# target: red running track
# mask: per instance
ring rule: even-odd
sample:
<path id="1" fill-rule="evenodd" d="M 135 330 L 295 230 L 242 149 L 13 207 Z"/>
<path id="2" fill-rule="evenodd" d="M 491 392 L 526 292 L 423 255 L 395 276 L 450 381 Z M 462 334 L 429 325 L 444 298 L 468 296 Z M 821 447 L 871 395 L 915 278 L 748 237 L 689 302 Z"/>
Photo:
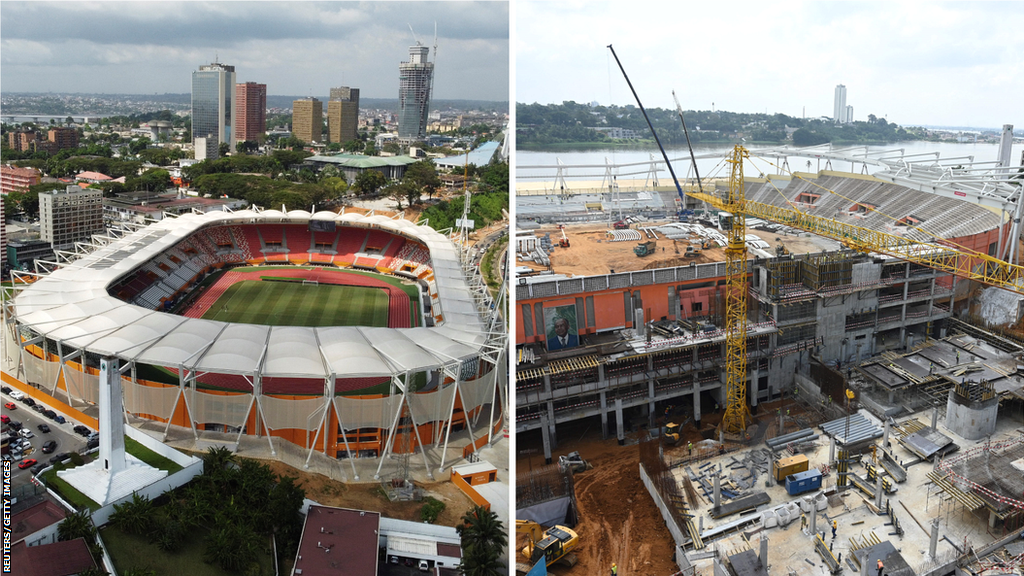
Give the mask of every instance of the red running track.
<path id="1" fill-rule="evenodd" d="M 388 311 L 388 328 L 412 328 L 410 300 L 406 292 L 381 280 L 358 274 L 319 268 L 311 270 L 299 269 L 243 272 L 233 271 L 226 272 L 197 299 L 182 312 L 183 317 L 200 318 L 206 313 L 231 285 L 244 280 L 260 280 L 262 276 L 271 276 L 315 280 L 320 283 L 326 284 L 371 287 L 382 289 L 388 293 L 389 302 Z"/>

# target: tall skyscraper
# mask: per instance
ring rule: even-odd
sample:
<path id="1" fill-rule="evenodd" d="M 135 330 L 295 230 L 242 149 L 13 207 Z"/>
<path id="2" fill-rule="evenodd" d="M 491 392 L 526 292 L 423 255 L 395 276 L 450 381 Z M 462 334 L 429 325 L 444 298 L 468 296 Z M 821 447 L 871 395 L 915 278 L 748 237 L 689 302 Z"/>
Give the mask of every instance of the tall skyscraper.
<path id="1" fill-rule="evenodd" d="M 330 98 L 328 102 L 328 129 L 329 141 L 333 143 L 344 143 L 357 139 L 359 100 L 359 88 L 338 87 L 330 89 Z"/>
<path id="2" fill-rule="evenodd" d="M 434 68 L 434 64 L 427 61 L 429 48 L 418 43 L 409 49 L 410 61 L 400 63 L 399 68 L 400 91 L 399 96 L 400 103 L 399 116 L 399 138 L 420 138 L 425 136 Z"/>
<path id="3" fill-rule="evenodd" d="M 840 124 L 845 122 L 847 110 L 846 99 L 846 87 L 840 83 L 835 89 L 834 114 L 833 118 L 835 123 Z"/>
<path id="4" fill-rule="evenodd" d="M 104 230 L 102 211 L 102 191 L 97 189 L 84 189 L 74 185 L 68 185 L 65 190 L 56 189 L 48 192 L 39 192 L 40 233 L 42 240 L 50 243 L 52 247 L 61 249 L 73 246 L 76 241 L 89 240 L 93 234 L 102 234 Z"/>
<path id="5" fill-rule="evenodd" d="M 294 137 L 307 143 L 322 142 L 323 109 L 322 102 L 314 97 L 293 101 L 293 107 L 292 132 Z"/>
<path id="6" fill-rule="evenodd" d="M 852 105 L 846 105 L 845 123 L 853 123 L 854 109 Z"/>
<path id="7" fill-rule="evenodd" d="M 236 148 L 236 141 L 233 134 L 236 114 L 235 81 L 235 67 L 214 62 L 209 65 L 203 65 L 192 74 L 192 138 L 209 136 L 217 139 L 218 143 L 228 143 L 230 151 L 234 152 Z"/>
<path id="8" fill-rule="evenodd" d="M 235 141 L 257 141 L 266 131 L 266 98 L 267 94 L 266 85 L 252 82 L 236 84 L 235 96 L 237 116 L 236 117 Z"/>

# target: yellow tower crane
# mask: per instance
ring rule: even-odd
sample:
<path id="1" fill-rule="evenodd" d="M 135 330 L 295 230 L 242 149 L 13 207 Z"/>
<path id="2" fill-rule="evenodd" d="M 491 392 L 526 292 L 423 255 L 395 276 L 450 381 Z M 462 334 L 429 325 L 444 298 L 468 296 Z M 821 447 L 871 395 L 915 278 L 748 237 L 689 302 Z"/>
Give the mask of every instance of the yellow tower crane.
<path id="1" fill-rule="evenodd" d="M 737 145 L 728 161 L 731 165 L 728 194 L 726 201 L 721 208 L 730 214 L 722 224 L 727 234 L 726 261 L 726 399 L 726 411 L 722 421 L 724 432 L 739 435 L 745 431 L 749 415 L 746 399 L 747 358 L 746 349 L 747 327 L 747 275 L 749 265 L 747 261 L 744 197 L 743 162 L 748 156 L 746 149 Z"/>

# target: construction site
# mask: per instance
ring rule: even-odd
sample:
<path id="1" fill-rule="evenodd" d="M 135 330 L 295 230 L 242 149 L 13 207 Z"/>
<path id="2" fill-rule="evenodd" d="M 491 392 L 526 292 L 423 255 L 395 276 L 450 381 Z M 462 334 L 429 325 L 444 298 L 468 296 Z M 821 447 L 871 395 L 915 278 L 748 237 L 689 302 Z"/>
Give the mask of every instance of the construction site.
<path id="1" fill-rule="evenodd" d="M 580 204 L 590 217 L 524 220 L 517 232 L 516 389 L 518 559 L 521 571 L 546 569 L 557 574 L 600 573 L 635 574 L 883 574 L 1019 573 L 1024 561 L 1024 332 L 1020 331 L 1021 303 L 1019 223 L 1013 222 L 1019 185 L 997 172 L 982 186 L 941 179 L 943 160 L 890 159 L 872 175 L 825 171 L 744 179 L 748 150 L 736 148 L 731 177 L 680 190 L 674 213 L 653 219 L 644 209 L 625 216 L 590 198 Z M 579 203 L 562 187 L 549 195 L 565 206 Z M 914 166 L 914 179 L 894 177 L 900 163 Z M 585 193 L 612 198 L 592 185 Z M 539 190 L 525 192 L 541 206 Z M 660 188 L 651 197 L 674 193 Z"/>

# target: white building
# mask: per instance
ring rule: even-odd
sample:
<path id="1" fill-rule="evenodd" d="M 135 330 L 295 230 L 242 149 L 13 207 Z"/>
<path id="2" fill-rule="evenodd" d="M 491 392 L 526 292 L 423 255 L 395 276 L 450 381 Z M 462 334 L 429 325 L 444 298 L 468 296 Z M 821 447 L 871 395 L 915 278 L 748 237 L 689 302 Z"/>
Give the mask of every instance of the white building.
<path id="1" fill-rule="evenodd" d="M 235 139 L 233 135 L 234 120 L 236 113 L 235 90 L 235 67 L 212 62 L 212 64 L 200 66 L 199 70 L 192 73 L 192 138 L 211 137 L 219 144 L 225 142 L 229 144 L 231 153 L 235 151 Z"/>
<path id="2" fill-rule="evenodd" d="M 40 207 L 40 232 L 42 240 L 50 243 L 53 248 L 62 249 L 72 247 L 76 241 L 88 241 L 93 234 L 100 234 L 104 232 L 102 209 L 102 191 L 97 189 L 86 189 L 70 184 L 65 190 L 55 190 L 39 193 Z"/>
<path id="3" fill-rule="evenodd" d="M 846 103 L 846 89 L 845 85 L 840 84 L 835 87 L 834 113 L 833 118 L 834 122 L 840 124 L 846 121 L 847 106 Z"/>

